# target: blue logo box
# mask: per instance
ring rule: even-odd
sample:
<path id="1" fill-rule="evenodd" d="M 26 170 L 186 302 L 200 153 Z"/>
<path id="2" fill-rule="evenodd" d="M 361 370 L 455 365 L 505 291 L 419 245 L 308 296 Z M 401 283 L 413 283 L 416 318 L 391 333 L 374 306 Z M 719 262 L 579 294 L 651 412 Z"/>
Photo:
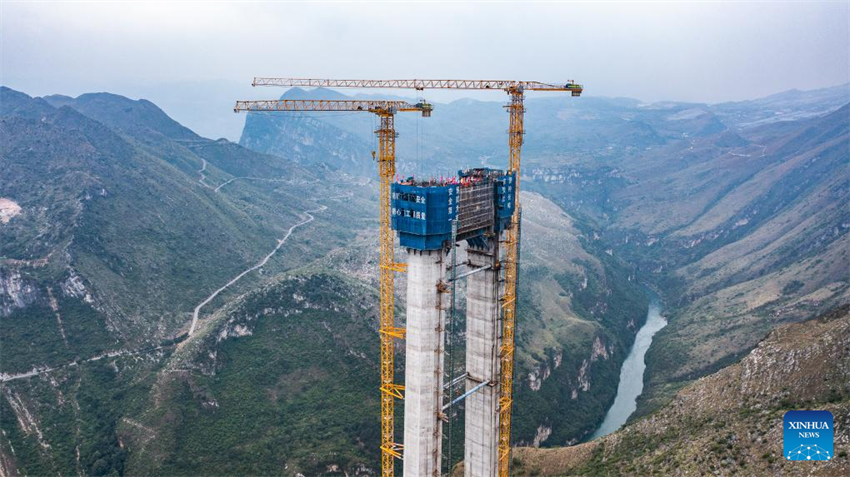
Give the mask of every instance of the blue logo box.
<path id="1" fill-rule="evenodd" d="M 832 412 L 826 411 L 787 411 L 783 419 L 783 454 L 786 460 L 831 460 L 834 456 L 833 440 L 834 436 Z"/>

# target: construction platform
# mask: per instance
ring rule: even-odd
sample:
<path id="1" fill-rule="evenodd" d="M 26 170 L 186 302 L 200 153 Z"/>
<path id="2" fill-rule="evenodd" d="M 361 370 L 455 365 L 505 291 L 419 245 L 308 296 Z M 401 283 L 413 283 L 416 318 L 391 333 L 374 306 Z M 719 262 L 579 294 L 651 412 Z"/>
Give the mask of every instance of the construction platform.
<path id="1" fill-rule="evenodd" d="M 423 251 L 445 248 L 452 237 L 452 222 L 457 220 L 457 241 L 467 240 L 472 244 L 489 232 L 497 234 L 508 227 L 514 211 L 515 173 L 486 168 L 460 170 L 457 177 L 437 180 L 418 181 L 411 177 L 392 184 L 391 206 L 392 228 L 397 231 L 401 247 Z"/>

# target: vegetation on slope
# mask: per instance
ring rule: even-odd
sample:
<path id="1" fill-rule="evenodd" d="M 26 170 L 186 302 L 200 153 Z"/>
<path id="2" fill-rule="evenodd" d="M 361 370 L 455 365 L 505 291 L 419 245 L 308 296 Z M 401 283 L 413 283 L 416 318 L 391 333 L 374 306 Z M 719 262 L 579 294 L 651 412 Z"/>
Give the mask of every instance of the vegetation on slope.
<path id="1" fill-rule="evenodd" d="M 27 313 L 24 303 L 32 302 L 43 308 L 61 304 L 54 315 L 78 315 L 102 324 L 88 329 L 94 336 L 106 331 L 115 346 L 149 344 L 179 334 L 191 319 L 192 308 L 218 287 L 270 251 L 289 226 L 303 219 L 301 212 L 345 193 L 352 195 L 356 187 L 345 188 L 346 178 L 317 182 L 314 175 L 283 159 L 256 154 L 233 145 L 201 139 L 172 121 L 148 102 L 136 102 L 112 95 L 85 95 L 76 100 L 64 99 L 59 110 L 12 90 L 3 89 L 2 148 L 2 193 L 21 205 L 22 213 L 3 227 L 4 240 L 0 244 L 0 274 L 14 293 L 1 296 L 10 325 L 3 336 L 6 345 L 28 349 L 27 360 L 4 360 L 2 372 L 23 372 L 37 366 L 61 364 L 66 356 L 40 346 L 58 347 L 61 342 L 54 339 L 59 326 L 16 328 L 24 320 L 15 313 Z M 296 245 L 289 262 L 271 261 L 269 268 L 307 263 L 355 235 L 342 225 L 363 215 L 354 199 L 334 208 L 342 220 L 317 219 L 334 230 L 310 244 Z M 254 168 L 253 177 L 276 179 L 280 182 L 239 181 L 216 193 L 210 184 L 221 184 L 248 168 Z M 40 106 L 39 118 L 20 117 L 15 111 L 34 112 Z M 178 142 L 193 135 L 190 145 Z M 20 104 L 19 109 L 6 109 L 9 104 Z M 76 107 L 103 123 L 77 112 Z M 207 183 L 200 180 L 203 165 Z M 76 326 L 65 319 L 66 328 Z"/>
<path id="2" fill-rule="evenodd" d="M 158 440 L 145 448 L 132 441 L 129 473 L 180 475 L 240 474 L 263 475 L 279 474 L 338 475 L 334 469 L 353 475 L 375 465 L 378 456 L 374 444 L 380 436 L 377 365 L 375 299 L 373 291 L 339 275 L 317 269 L 279 278 L 225 308 L 220 314 L 221 326 L 205 337 L 202 344 L 193 350 L 183 349 L 174 354 L 150 396 L 150 407 L 136 418 L 157 432 Z"/>
<path id="3" fill-rule="evenodd" d="M 670 403 L 655 413 L 639 419 L 617 432 L 599 440 L 573 447 L 557 449 L 517 449 L 514 455 L 515 475 L 559 476 L 558 475 L 797 475 L 842 476 L 850 472 L 850 310 L 846 304 L 810 321 L 779 327 L 738 363 L 698 380 L 681 390 Z M 787 462 L 782 455 L 783 414 L 794 409 L 830 410 L 835 418 L 834 460 L 820 462 Z"/>
<path id="4" fill-rule="evenodd" d="M 616 394 L 619 369 L 631 346 L 636 332 L 645 320 L 648 300 L 643 287 L 632 279 L 632 273 L 622 261 L 605 253 L 603 245 L 590 234 L 584 223 L 577 222 L 552 202 L 537 194 L 524 192 L 523 240 L 520 311 L 518 373 L 517 401 L 514 437 L 520 443 L 552 446 L 575 443 L 591 433 L 601 422 Z"/>
<path id="5" fill-rule="evenodd" d="M 227 290 L 201 311 L 202 323 L 215 309 L 279 271 L 307 263 L 354 238 L 363 218 L 372 215 L 371 189 L 340 175 L 325 173 L 322 179 L 285 159 L 257 154 L 230 143 L 205 140 L 176 124 L 151 104 L 110 95 L 86 95 L 76 99 L 51 97 L 49 102 L 2 87 L 0 127 L 0 186 L 3 196 L 21 205 L 21 213 L 2 225 L 0 247 L 0 332 L 3 414 L 0 459 L 4 470 L 15 469 L 27 474 L 84 473 L 96 475 L 123 474 L 126 457 L 141 449 L 126 446 L 125 434 L 142 433 L 141 448 L 151 445 L 150 433 L 125 416 L 142 414 L 136 397 L 147 396 L 166 355 L 185 335 L 195 306 L 216 289 L 269 253 L 291 225 L 304 220 L 303 211 L 330 205 L 310 226 L 302 228 L 271 261 Z M 15 376 L 37 368 L 35 376 Z"/>

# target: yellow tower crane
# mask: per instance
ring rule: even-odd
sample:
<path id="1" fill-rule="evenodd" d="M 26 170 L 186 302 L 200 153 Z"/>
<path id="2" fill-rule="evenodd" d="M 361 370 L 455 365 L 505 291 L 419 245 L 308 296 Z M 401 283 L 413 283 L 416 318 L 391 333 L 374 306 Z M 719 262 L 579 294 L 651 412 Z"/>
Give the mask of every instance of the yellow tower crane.
<path id="1" fill-rule="evenodd" d="M 486 80 L 351 80 L 255 77 L 253 86 L 356 88 L 412 89 L 421 91 L 427 89 L 504 90 L 510 97 L 510 103 L 506 106 L 509 112 L 509 171 L 515 172 L 515 206 L 511 224 L 506 233 L 506 256 L 503 264 L 505 284 L 501 299 L 502 315 L 502 343 L 500 349 L 500 377 L 498 477 L 509 477 L 510 471 L 511 449 L 510 445 L 515 355 L 515 335 L 521 207 L 519 194 L 521 147 L 523 143 L 524 93 L 528 91 L 568 92 L 575 97 L 580 96 L 583 90 L 581 85 L 571 81 L 561 85 L 550 84 L 534 81 Z M 391 477 L 392 467 L 388 473 L 386 464 L 383 468 L 383 477 Z"/>
<path id="2" fill-rule="evenodd" d="M 429 117 L 433 108 L 427 101 L 414 104 L 401 101 L 361 100 L 258 100 L 254 101 L 237 101 L 234 111 L 263 112 L 361 111 L 376 114 L 380 119 L 380 127 L 375 132 L 380 140 L 377 161 L 379 166 L 380 212 L 380 314 L 379 332 L 381 343 L 380 367 L 381 371 L 381 426 L 382 476 L 392 476 L 394 471 L 394 458 L 402 458 L 402 446 L 394 441 L 394 399 L 403 399 L 404 386 L 394 382 L 394 339 L 404 339 L 404 328 L 396 326 L 394 316 L 394 272 L 403 272 L 406 264 L 394 262 L 394 240 L 391 228 L 390 201 L 391 182 L 395 174 L 395 140 L 397 136 L 394 126 L 394 117 L 397 112 L 420 112 L 423 117 Z"/>

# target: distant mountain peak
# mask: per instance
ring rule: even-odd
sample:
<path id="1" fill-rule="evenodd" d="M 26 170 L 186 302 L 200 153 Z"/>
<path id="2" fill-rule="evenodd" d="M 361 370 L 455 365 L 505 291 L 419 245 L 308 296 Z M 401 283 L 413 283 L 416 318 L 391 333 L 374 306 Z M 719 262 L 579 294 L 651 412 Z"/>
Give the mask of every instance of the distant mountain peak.
<path id="1" fill-rule="evenodd" d="M 0 117 L 16 116 L 34 119 L 40 118 L 44 115 L 52 112 L 54 108 L 41 98 L 34 98 L 26 94 L 4 86 L 0 86 Z"/>
<path id="2" fill-rule="evenodd" d="M 153 103 L 144 99 L 134 100 L 120 95 L 103 92 L 82 94 L 76 98 L 58 95 L 48 96 L 44 98 L 47 102 L 56 107 L 67 106 L 71 107 L 84 115 L 103 123 L 110 127 L 130 133 L 141 128 L 152 130 L 172 139 L 183 140 L 196 140 L 200 138 L 194 132 L 175 121 Z"/>
<path id="3" fill-rule="evenodd" d="M 350 99 L 352 98 L 335 90 L 324 88 L 318 88 L 307 90 L 297 87 L 293 87 L 284 92 L 280 97 L 280 99 L 291 100 L 339 100 Z"/>

